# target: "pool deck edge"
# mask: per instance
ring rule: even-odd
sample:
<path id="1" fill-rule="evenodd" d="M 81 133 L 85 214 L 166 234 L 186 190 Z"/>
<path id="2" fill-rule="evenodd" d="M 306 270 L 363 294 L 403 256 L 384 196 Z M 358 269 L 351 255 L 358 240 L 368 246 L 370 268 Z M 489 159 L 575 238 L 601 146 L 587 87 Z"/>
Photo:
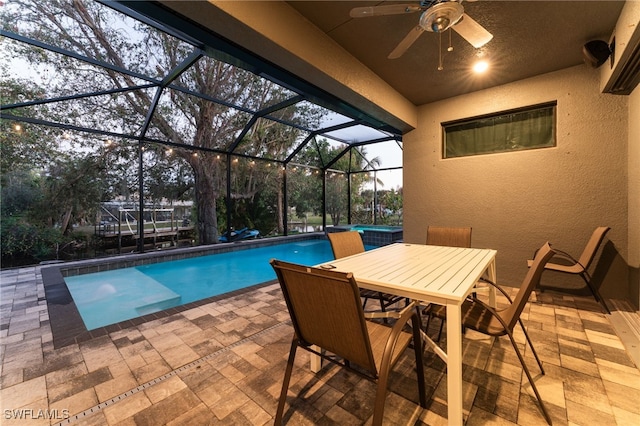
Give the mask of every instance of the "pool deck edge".
<path id="1" fill-rule="evenodd" d="M 93 259 L 42 265 L 41 272 L 47 306 L 49 311 L 49 318 L 55 349 L 86 341 L 148 322 L 159 319 L 213 302 L 235 296 L 273 284 L 278 281 L 272 280 L 203 299 L 94 329 L 88 330 L 85 325 L 64 279 L 65 276 L 96 272 L 168 261 L 266 246 L 301 240 L 309 240 L 325 238 L 325 233 L 310 233 L 293 236 L 254 240 L 206 246 L 191 247 L 162 252 L 152 252 L 124 255 L 108 258 Z"/>

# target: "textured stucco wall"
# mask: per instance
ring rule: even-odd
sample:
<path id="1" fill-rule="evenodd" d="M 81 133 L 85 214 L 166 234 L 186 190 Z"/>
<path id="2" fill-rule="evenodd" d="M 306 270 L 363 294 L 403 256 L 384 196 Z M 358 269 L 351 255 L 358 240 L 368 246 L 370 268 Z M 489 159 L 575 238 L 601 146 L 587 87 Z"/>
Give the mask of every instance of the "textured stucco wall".
<path id="1" fill-rule="evenodd" d="M 526 272 L 526 261 L 547 239 L 556 246 L 578 256 L 595 227 L 606 225 L 612 228 L 608 236 L 607 252 L 596 274 L 602 281 L 601 293 L 606 297 L 628 297 L 627 239 L 628 235 L 628 188 L 627 181 L 628 97 L 601 94 L 599 90 L 599 73 L 584 66 L 579 66 L 419 107 L 418 128 L 404 136 L 404 241 L 419 243 L 425 241 L 427 225 L 454 226 L 473 226 L 472 245 L 476 247 L 490 247 L 498 250 L 497 267 L 499 282 L 508 285 L 519 285 Z M 441 155 L 441 128 L 440 123 L 549 101 L 557 100 L 557 146 L 552 148 L 442 160 Z M 579 277 L 547 272 L 543 276 L 543 283 L 547 285 L 563 283 L 577 290 L 584 287 Z"/>
<path id="2" fill-rule="evenodd" d="M 628 262 L 630 269 L 630 275 L 629 286 L 631 295 L 631 299 L 636 305 L 637 309 L 640 305 L 640 85 L 634 91 L 629 98 L 629 133 L 628 160 L 629 182 L 628 192 L 629 204 L 628 214 L 629 218 L 629 237 Z"/>

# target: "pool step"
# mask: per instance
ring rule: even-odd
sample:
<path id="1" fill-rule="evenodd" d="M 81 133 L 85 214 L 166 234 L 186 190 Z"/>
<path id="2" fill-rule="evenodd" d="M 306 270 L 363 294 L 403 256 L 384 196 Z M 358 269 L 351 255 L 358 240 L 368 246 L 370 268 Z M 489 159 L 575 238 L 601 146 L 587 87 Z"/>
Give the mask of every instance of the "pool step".
<path id="1" fill-rule="evenodd" d="M 174 293 L 176 295 L 173 297 L 169 297 L 165 299 L 139 306 L 135 308 L 137 313 L 140 315 L 145 315 L 151 313 L 158 312 L 162 310 L 177 306 L 181 304 L 181 296 Z"/>

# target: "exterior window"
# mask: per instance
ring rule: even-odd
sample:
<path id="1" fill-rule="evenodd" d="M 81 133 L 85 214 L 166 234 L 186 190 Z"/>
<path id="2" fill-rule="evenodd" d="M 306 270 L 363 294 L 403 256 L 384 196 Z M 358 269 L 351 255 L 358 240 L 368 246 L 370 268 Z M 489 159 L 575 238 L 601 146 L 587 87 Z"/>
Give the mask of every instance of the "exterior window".
<path id="1" fill-rule="evenodd" d="M 451 158 L 476 155 L 551 147 L 556 145 L 555 128 L 557 103 L 555 102 L 538 105 L 477 117 L 452 122 L 442 123 L 443 135 L 443 158 Z"/>

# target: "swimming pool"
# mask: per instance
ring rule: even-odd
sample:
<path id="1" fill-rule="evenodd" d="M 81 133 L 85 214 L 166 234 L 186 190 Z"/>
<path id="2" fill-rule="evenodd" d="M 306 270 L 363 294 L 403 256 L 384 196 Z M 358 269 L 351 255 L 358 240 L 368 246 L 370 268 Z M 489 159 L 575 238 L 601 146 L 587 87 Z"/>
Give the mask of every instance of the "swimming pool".
<path id="1" fill-rule="evenodd" d="M 64 279 L 87 330 L 91 330 L 181 305 L 276 279 L 275 273 L 269 263 L 270 258 L 274 258 L 306 265 L 311 265 L 331 260 L 333 256 L 329 242 L 325 239 L 315 239 L 281 244 L 216 254 L 87 274 L 65 277 Z"/>

